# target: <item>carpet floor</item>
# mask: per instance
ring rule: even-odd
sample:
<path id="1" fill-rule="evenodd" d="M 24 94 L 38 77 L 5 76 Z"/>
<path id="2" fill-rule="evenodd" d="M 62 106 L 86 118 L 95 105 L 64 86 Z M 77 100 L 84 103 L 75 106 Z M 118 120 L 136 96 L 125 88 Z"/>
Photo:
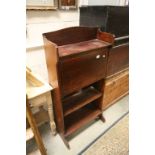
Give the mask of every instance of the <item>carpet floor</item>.
<path id="1" fill-rule="evenodd" d="M 129 122 L 129 116 L 128 114 L 125 116 L 118 122 L 109 130 L 103 135 L 99 138 L 92 144 L 91 145 L 88 149 L 83 152 L 82 155 L 128 155 L 129 153 L 129 135 L 128 137 L 129 131 L 128 132 Z"/>

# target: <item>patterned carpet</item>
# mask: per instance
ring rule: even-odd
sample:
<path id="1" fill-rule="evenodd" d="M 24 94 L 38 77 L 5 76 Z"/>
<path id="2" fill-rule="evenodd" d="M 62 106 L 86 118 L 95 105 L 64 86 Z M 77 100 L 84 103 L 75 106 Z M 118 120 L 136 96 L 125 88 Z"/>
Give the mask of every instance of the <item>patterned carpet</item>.
<path id="1" fill-rule="evenodd" d="M 118 122 L 109 130 L 97 140 L 85 151 L 81 154 L 84 155 L 128 155 L 129 153 L 129 138 L 128 134 L 129 134 L 128 128 L 129 124 L 129 116 L 128 114 L 125 116 Z"/>

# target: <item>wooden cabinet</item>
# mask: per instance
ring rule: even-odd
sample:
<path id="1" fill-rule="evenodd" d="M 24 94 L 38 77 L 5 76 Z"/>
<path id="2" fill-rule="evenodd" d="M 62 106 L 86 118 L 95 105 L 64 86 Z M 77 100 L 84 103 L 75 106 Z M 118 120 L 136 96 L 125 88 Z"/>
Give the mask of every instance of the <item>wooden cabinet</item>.
<path id="1" fill-rule="evenodd" d="M 123 71 L 123 70 L 128 68 L 129 66 L 129 43 L 124 43 L 126 44 L 117 45 L 119 46 L 114 46 L 111 50 L 109 54 L 108 64 L 107 71 L 107 76 L 111 76 L 121 71 Z"/>
<path id="2" fill-rule="evenodd" d="M 106 109 L 123 97 L 128 94 L 129 90 L 129 69 L 125 69 L 125 70 L 118 72 L 115 74 L 111 76 L 106 78 L 105 81 L 104 93 L 103 98 L 102 107 L 104 111 Z"/>
<path id="3" fill-rule="evenodd" d="M 102 102 L 104 83 L 104 79 L 106 76 L 109 51 L 111 48 L 114 40 L 113 35 L 99 31 L 98 28 L 78 27 L 72 27 L 53 32 L 45 33 L 43 34 L 46 59 L 48 71 L 49 78 L 49 82 L 54 88 L 52 95 L 55 111 L 56 120 L 58 132 L 59 132 L 67 147 L 69 148 L 69 145 L 67 141 L 67 137 L 71 135 L 81 127 L 91 121 L 97 118 L 100 118 L 104 121 L 102 114 Z"/>

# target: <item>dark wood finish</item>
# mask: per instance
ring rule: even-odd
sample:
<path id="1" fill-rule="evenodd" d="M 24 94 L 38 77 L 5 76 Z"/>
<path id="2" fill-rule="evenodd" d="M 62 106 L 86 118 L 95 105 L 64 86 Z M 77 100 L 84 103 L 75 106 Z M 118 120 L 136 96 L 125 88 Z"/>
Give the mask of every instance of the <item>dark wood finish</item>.
<path id="1" fill-rule="evenodd" d="M 102 96 L 104 95 L 105 81 L 105 79 L 101 79 L 103 80 L 98 81 L 93 85 L 96 89 L 100 90 L 100 93 L 101 91 L 103 95 Z M 101 96 L 100 98 L 99 98 L 96 100 L 95 101 L 96 104 L 98 105 L 99 109 L 102 109 L 103 103 L 102 105 L 103 99 Z"/>
<path id="2" fill-rule="evenodd" d="M 67 10 L 72 9 L 77 9 L 77 0 L 59 0 L 59 9 Z"/>
<path id="3" fill-rule="evenodd" d="M 58 132 L 63 133 L 64 133 L 64 126 L 63 115 L 63 111 L 61 101 L 60 89 L 58 83 L 59 82 L 58 71 L 57 66 L 58 68 L 58 49 L 57 45 L 50 41 L 45 37 L 43 37 L 44 43 L 44 48 L 46 52 L 45 52 L 47 68 L 48 68 L 48 72 L 49 84 L 55 89 L 51 92 L 53 103 L 54 111 L 55 118 L 58 118 L 54 121 L 56 121 L 56 124 Z"/>
<path id="4" fill-rule="evenodd" d="M 80 26 L 97 27 L 101 28 L 102 30 L 102 31 L 114 34 L 117 38 L 123 36 L 129 35 L 129 7 L 127 6 L 111 6 L 105 5 L 103 6 L 84 6 L 80 7 Z"/>
<path id="5" fill-rule="evenodd" d="M 123 37 L 115 38 L 114 45 L 113 44 L 114 47 L 120 45 L 125 44 L 129 44 L 129 36 L 121 36 Z"/>
<path id="6" fill-rule="evenodd" d="M 64 133 L 64 129 L 65 131 L 64 124 L 64 118 L 63 120 L 64 116 L 63 113 L 62 102 L 60 97 L 61 97 L 60 93 L 59 88 L 55 88 L 52 92 L 52 98 L 54 105 L 53 103 L 54 111 L 55 118 L 57 118 L 56 121 L 56 127 L 59 133 L 65 134 Z"/>
<path id="7" fill-rule="evenodd" d="M 70 148 L 70 146 L 67 140 L 64 135 L 65 134 L 60 133 L 60 135 L 64 143 L 69 150 Z"/>
<path id="8" fill-rule="evenodd" d="M 68 97 L 62 101 L 64 108 L 64 116 L 66 116 L 81 108 L 86 105 L 93 101 L 102 96 L 102 93 L 97 90 L 96 89 L 92 87 L 90 87 L 86 88 L 86 89 Z"/>
<path id="9" fill-rule="evenodd" d="M 76 1 L 75 3 L 76 0 L 68 0 L 70 1 L 66 0 L 60 0 L 63 6 L 70 6 L 75 5 Z"/>
<path id="10" fill-rule="evenodd" d="M 60 62 L 61 78 L 61 87 L 62 87 L 61 91 L 63 96 L 74 92 L 86 86 L 99 80 L 100 80 L 106 76 L 106 69 L 107 59 L 108 49 L 96 49 L 98 50 L 93 50 L 93 51 L 85 54 L 78 57 L 73 58 L 65 60 L 63 60 Z M 98 55 L 100 55 L 100 59 L 96 59 L 97 54 Z M 102 56 L 104 55 L 105 57 L 103 58 Z"/>
<path id="11" fill-rule="evenodd" d="M 124 44 L 113 47 L 109 53 L 108 65 L 107 70 L 107 76 L 110 76 L 116 73 L 129 67 L 129 44 L 127 43 L 125 44 Z"/>
<path id="12" fill-rule="evenodd" d="M 98 36 L 101 37 L 105 32 L 106 32 L 111 33 L 115 35 L 114 45 L 112 50 L 110 50 L 109 55 L 108 69 L 107 71 L 108 76 L 110 76 L 126 68 L 128 68 L 129 64 L 129 16 L 129 7 L 127 6 L 83 6 L 81 7 L 80 8 L 80 26 L 88 26 L 90 27 L 95 26 L 100 28 L 104 33 L 102 33 Z"/>
<path id="13" fill-rule="evenodd" d="M 70 115 L 69 114 L 66 118 L 65 116 L 66 130 L 65 135 L 66 137 L 70 135 L 78 129 L 87 123 L 93 120 L 98 116 L 101 114 L 101 110 L 100 109 L 96 107 L 91 105 L 92 106 L 87 106 L 83 108 L 82 108 L 79 110 Z"/>
<path id="14" fill-rule="evenodd" d="M 75 54 L 81 55 L 83 53 L 88 52 L 86 53 L 90 52 L 95 49 L 96 51 L 96 48 L 103 49 L 105 47 L 107 47 L 107 45 L 111 45 L 110 44 L 101 40 L 97 39 L 94 39 L 90 40 L 77 43 L 75 43 L 67 45 L 59 46 L 59 56 L 62 57 L 71 56 Z"/>
<path id="15" fill-rule="evenodd" d="M 101 113 L 99 116 L 99 117 L 102 121 L 104 124 L 105 120 L 105 119 Z"/>
<path id="16" fill-rule="evenodd" d="M 46 38 L 50 41 L 54 43 L 58 46 L 60 46 L 70 44 L 86 41 L 91 40 L 96 38 L 96 36 L 98 28 L 94 27 L 96 28 L 80 27 L 72 27 L 68 28 L 65 28 L 57 31 L 45 33 L 43 34 L 45 38 Z"/>
<path id="17" fill-rule="evenodd" d="M 38 146 L 39 149 L 42 155 L 47 155 L 46 150 L 45 148 L 40 134 L 36 123 L 30 108 L 30 106 L 27 100 L 26 103 L 26 116 L 32 130 L 34 134 L 34 137 Z"/>
<path id="18" fill-rule="evenodd" d="M 112 44 L 114 43 L 114 39 L 115 35 L 114 34 L 108 35 L 110 34 L 106 32 L 102 32 L 101 30 L 98 30 L 97 38 L 102 40 L 105 39 L 103 40 Z"/>
<path id="19" fill-rule="evenodd" d="M 45 53 L 46 59 L 49 78 L 49 83 L 54 87 L 54 91 L 52 93 L 57 128 L 66 146 L 69 148 L 69 145 L 66 138 L 88 122 L 98 117 L 103 120 L 105 119 L 101 116 L 102 112 L 102 99 L 104 84 L 104 79 L 107 74 L 107 66 L 109 51 L 112 46 L 113 40 L 114 40 L 113 35 L 99 31 L 98 28 L 78 27 L 72 27 L 70 28 L 66 28 L 58 31 L 46 33 L 43 34 L 44 41 L 45 47 Z"/>

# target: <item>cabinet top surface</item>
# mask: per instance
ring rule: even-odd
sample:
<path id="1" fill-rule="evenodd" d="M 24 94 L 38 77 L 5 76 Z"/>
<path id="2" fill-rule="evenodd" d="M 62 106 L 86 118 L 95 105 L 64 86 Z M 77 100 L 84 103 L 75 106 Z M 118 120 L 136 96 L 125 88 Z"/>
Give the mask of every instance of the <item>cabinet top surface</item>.
<path id="1" fill-rule="evenodd" d="M 87 51 L 96 49 L 101 48 L 107 47 L 107 46 L 111 45 L 110 43 L 102 41 L 103 40 L 96 39 L 92 39 L 94 40 L 90 40 L 77 43 L 70 44 L 61 46 L 58 47 L 59 55 L 61 57 L 67 56 L 73 54 L 75 54 Z"/>

